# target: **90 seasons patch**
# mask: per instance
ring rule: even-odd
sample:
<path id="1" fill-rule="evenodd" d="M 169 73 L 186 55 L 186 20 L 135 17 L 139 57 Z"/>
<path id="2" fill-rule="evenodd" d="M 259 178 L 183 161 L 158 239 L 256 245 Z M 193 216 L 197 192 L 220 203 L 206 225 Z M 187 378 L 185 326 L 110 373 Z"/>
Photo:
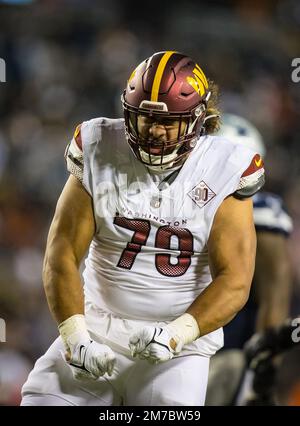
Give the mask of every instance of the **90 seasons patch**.
<path id="1" fill-rule="evenodd" d="M 202 181 L 196 185 L 188 194 L 191 199 L 201 208 L 206 205 L 209 201 L 213 199 L 216 195 L 209 187 L 204 181 Z"/>

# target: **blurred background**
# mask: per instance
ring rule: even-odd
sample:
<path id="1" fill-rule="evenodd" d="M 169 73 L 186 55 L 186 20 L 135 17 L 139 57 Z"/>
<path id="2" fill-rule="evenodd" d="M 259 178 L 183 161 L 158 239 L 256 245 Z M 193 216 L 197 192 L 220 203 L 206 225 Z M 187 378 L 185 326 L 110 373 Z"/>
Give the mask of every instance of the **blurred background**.
<path id="1" fill-rule="evenodd" d="M 122 114 L 120 96 L 128 77 L 137 64 L 157 50 L 178 50 L 188 54 L 198 62 L 208 76 L 219 85 L 221 94 L 221 109 L 244 116 L 255 124 L 263 135 L 267 148 L 266 166 L 267 174 L 266 188 L 282 196 L 294 223 L 294 230 L 289 242 L 293 271 L 294 294 L 291 315 L 300 313 L 300 144 L 300 84 L 292 81 L 292 59 L 300 56 L 300 4 L 298 0 L 179 1 L 165 2 L 153 0 L 143 3 L 121 0 L 35 0 L 0 0 L 0 57 L 6 61 L 6 83 L 0 83 L 0 315 L 7 323 L 7 343 L 0 343 L 0 405 L 17 405 L 20 400 L 20 389 L 35 361 L 46 349 L 57 334 L 56 327 L 49 313 L 41 282 L 42 261 L 48 229 L 58 197 L 67 178 L 63 154 L 77 124 L 85 120 L 99 116 L 118 117 Z"/>

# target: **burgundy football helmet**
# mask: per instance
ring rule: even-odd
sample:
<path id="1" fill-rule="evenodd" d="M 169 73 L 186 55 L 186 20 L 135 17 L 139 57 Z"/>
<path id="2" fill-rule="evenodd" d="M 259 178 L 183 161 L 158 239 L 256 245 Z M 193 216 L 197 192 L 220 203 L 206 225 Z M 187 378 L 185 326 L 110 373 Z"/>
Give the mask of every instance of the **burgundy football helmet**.
<path id="1" fill-rule="evenodd" d="M 180 166 L 195 147 L 196 142 L 202 131 L 209 97 L 208 82 L 201 68 L 189 56 L 173 51 L 157 52 L 141 63 L 132 73 L 122 96 L 125 121 L 125 127 L 127 140 L 135 156 L 144 164 L 155 169 L 170 169 Z M 149 137 L 143 137 L 138 129 L 138 119 L 141 115 L 146 119 L 161 123 L 175 121 L 178 125 L 177 137 L 167 141 L 155 140 Z M 156 155 L 150 153 L 154 151 Z"/>

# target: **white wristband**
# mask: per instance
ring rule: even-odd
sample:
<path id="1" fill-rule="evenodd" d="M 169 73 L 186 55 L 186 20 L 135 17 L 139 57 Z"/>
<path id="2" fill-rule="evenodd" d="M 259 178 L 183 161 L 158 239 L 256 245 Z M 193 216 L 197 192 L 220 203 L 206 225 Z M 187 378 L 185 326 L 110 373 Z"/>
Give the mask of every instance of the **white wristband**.
<path id="1" fill-rule="evenodd" d="M 177 344 L 180 342 L 184 345 L 192 342 L 199 338 L 201 334 L 198 324 L 195 318 L 191 314 L 185 313 L 178 318 L 167 325 L 166 328 L 170 330 L 174 334 L 173 338 Z"/>
<path id="2" fill-rule="evenodd" d="M 66 348 L 68 349 L 72 346 L 76 345 L 79 342 L 88 341 L 86 340 L 91 340 L 86 326 L 85 319 L 84 315 L 80 314 L 77 314 L 70 317 L 61 323 L 59 324 L 58 328 L 61 336 Z"/>

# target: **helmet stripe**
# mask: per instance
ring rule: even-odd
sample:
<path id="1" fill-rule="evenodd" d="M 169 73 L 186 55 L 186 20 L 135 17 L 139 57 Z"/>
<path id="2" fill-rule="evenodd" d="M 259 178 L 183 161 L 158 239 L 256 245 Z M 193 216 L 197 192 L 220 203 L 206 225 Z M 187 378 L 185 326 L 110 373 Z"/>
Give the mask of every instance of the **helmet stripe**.
<path id="1" fill-rule="evenodd" d="M 157 70 L 154 79 L 151 94 L 151 101 L 157 102 L 156 101 L 158 100 L 159 90 L 160 85 L 165 68 L 168 61 L 171 56 L 175 53 L 177 52 L 173 51 L 167 51 L 162 57 L 157 68 Z"/>

